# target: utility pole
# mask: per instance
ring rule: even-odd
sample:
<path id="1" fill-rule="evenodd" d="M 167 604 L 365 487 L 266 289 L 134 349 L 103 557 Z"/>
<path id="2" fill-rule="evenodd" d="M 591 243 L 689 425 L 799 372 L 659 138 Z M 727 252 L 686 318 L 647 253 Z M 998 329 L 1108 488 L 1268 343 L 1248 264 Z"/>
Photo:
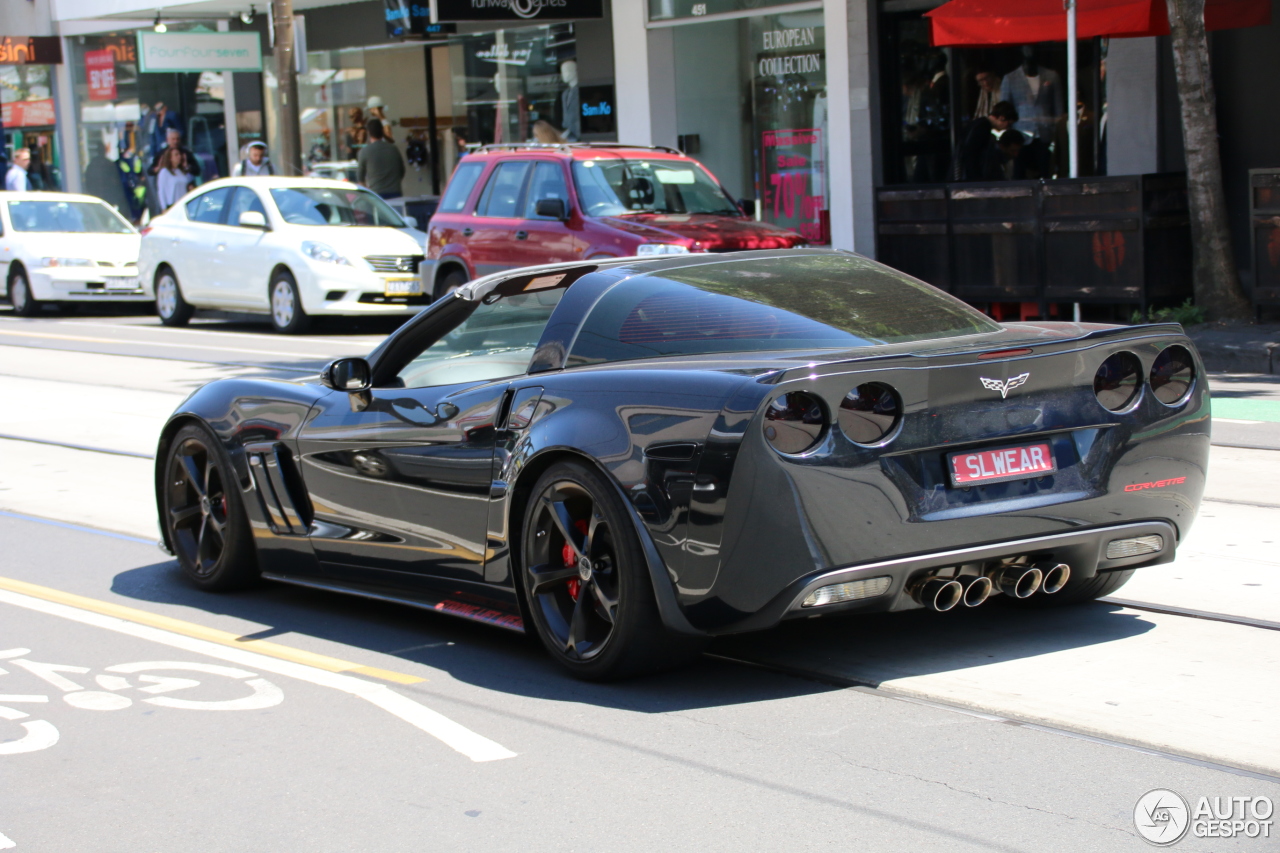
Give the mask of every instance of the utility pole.
<path id="1" fill-rule="evenodd" d="M 279 150 L 272 158 L 282 175 L 297 176 L 302 174 L 301 137 L 293 19 L 292 0 L 270 0 L 274 37 L 273 48 L 279 99 Z"/>

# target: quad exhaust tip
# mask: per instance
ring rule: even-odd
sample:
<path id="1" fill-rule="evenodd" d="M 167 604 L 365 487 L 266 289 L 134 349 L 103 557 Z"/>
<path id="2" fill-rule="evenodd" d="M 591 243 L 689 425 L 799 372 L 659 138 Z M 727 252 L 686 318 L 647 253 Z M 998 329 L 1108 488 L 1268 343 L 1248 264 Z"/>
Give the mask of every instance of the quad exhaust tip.
<path id="1" fill-rule="evenodd" d="M 956 607 L 964 599 L 965 589 L 957 580 L 944 578 L 932 577 L 926 579 L 915 586 L 911 591 L 912 598 L 918 603 L 929 609 L 939 612 L 946 612 Z"/>
<path id="2" fill-rule="evenodd" d="M 1021 599 L 1029 597 L 1040 589 L 1044 575 L 1041 569 L 1034 566 L 1013 565 L 997 570 L 988 576 L 993 584 L 1003 593 L 1012 597 Z"/>
<path id="3" fill-rule="evenodd" d="M 985 576 L 967 576 L 956 579 L 963 587 L 962 602 L 967 607 L 977 607 L 985 602 L 994 590 L 991 580 Z"/>
<path id="4" fill-rule="evenodd" d="M 1055 594 L 1065 587 L 1070 578 L 1071 572 L 1070 567 L 1064 563 L 1036 564 L 1042 573 L 1041 591 L 1046 594 Z"/>

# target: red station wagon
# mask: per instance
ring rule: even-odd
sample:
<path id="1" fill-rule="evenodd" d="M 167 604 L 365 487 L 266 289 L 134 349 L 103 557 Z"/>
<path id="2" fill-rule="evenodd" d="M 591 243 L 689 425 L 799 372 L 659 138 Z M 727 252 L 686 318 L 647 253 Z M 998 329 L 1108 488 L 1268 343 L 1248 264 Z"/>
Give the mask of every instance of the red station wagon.
<path id="1" fill-rule="evenodd" d="M 753 220 L 699 162 L 673 149 L 607 144 L 533 145 L 490 145 L 465 156 L 458 164 L 430 222 L 426 260 L 421 264 L 425 292 L 439 297 L 473 278 L 525 266 L 599 258 L 802 247 L 806 239 L 792 231 Z"/>

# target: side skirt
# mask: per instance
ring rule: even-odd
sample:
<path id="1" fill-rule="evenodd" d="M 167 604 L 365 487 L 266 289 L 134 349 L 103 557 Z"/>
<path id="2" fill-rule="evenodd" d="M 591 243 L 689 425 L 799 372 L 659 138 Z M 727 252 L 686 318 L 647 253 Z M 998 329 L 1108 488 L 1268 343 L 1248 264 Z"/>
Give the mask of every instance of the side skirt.
<path id="1" fill-rule="evenodd" d="M 526 630 L 521 615 L 465 600 L 479 598 L 460 591 L 456 596 L 434 595 L 411 598 L 330 581 L 307 579 L 262 572 L 261 576 L 265 579 L 325 591 L 341 593 L 378 601 L 397 604 L 459 617 L 524 634 Z"/>

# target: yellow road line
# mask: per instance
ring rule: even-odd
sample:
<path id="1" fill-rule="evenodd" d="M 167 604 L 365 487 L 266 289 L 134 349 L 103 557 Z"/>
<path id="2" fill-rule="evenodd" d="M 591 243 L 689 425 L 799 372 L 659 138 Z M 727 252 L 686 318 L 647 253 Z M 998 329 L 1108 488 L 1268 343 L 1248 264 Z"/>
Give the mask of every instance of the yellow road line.
<path id="1" fill-rule="evenodd" d="M 242 639 L 235 634 L 186 621 L 58 590 L 10 578 L 0 577 L 0 588 L 37 598 L 196 638 L 250 651 L 328 671 L 360 674 L 399 684 L 412 684 L 424 682 L 423 678 L 359 664 L 262 640 Z"/>

